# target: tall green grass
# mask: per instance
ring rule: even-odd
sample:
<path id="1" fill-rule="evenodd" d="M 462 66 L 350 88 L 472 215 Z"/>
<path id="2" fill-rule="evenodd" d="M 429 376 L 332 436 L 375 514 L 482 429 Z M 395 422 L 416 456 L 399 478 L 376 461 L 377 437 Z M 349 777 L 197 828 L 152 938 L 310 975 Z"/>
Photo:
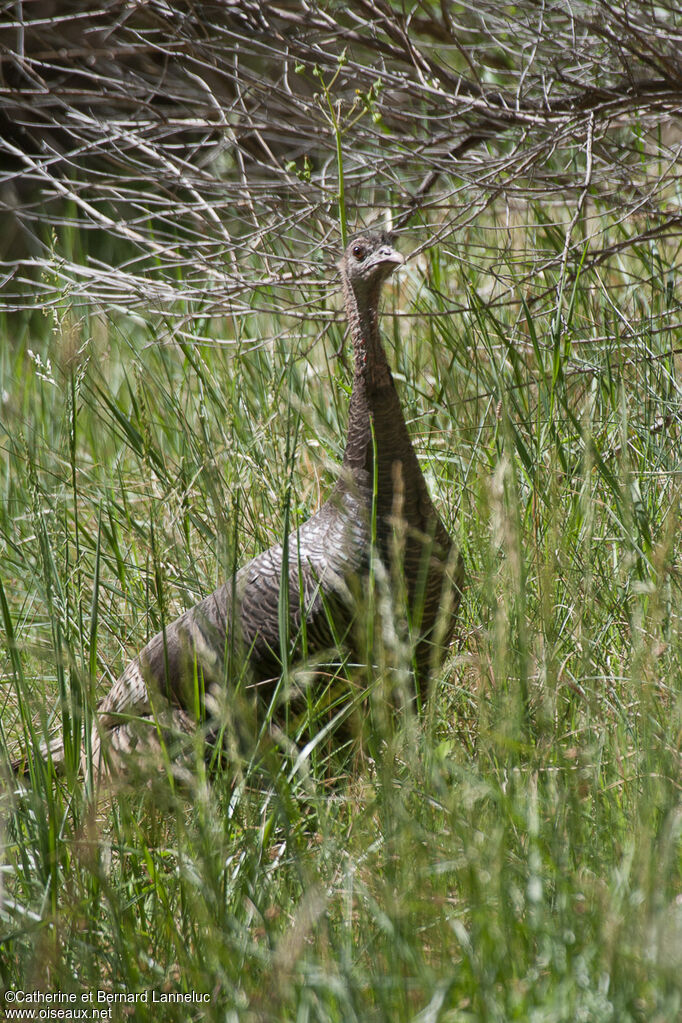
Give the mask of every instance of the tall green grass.
<path id="1" fill-rule="evenodd" d="M 432 494 L 465 555 L 468 579 L 455 648 L 434 685 L 427 713 L 386 721 L 379 694 L 403 654 L 388 614 L 379 630 L 380 669 L 340 664 L 340 684 L 375 693 L 355 716 L 356 742 L 341 752 L 323 726 L 329 718 L 320 680 L 288 728 L 254 733 L 208 778 L 200 751 L 182 783 L 163 771 L 143 788 L 123 781 L 94 801 L 77 769 L 97 697 L 160 624 L 213 589 L 246 559 L 281 538 L 285 518 L 304 520 L 328 493 L 342 454 L 350 366 L 333 356 L 343 335 L 336 325 L 319 341 L 315 325 L 254 315 L 241 321 L 201 321 L 202 310 L 185 310 L 212 344 L 168 343 L 164 327 L 68 309 L 53 317 L 5 320 L 0 351 L 0 612 L 3 758 L 27 750 L 31 772 L 26 787 L 6 776 L 3 791 L 0 975 L 5 989 L 149 993 L 149 1002 L 115 1006 L 113 1018 L 184 1020 L 400 1021 L 671 1022 L 682 1016 L 681 729 L 682 638 L 679 612 L 679 326 L 675 248 L 627 250 L 593 274 L 548 272 L 532 292 L 513 283 L 523 268 L 510 257 L 504 270 L 511 289 L 491 288 L 489 236 L 473 229 L 456 246 L 434 247 L 387 292 L 384 331 L 412 433 Z M 66 737 L 67 771 L 58 779 L 31 751 L 55 729 Z M 562 232 L 539 218 L 522 232 L 529 252 L 562 252 Z M 207 993 L 208 1004 L 151 1004 L 167 992 Z"/>

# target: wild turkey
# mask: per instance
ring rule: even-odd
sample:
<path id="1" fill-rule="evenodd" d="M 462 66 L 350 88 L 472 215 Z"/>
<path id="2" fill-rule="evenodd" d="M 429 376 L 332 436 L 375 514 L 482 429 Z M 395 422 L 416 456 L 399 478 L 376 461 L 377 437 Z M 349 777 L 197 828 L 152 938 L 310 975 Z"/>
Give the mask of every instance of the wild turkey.
<path id="1" fill-rule="evenodd" d="M 340 263 L 345 306 L 354 352 L 354 375 L 344 460 L 333 493 L 319 511 L 288 537 L 288 637 L 280 637 L 281 591 L 285 553 L 279 544 L 258 555 L 226 583 L 155 636 L 123 672 L 99 705 L 97 734 L 93 736 L 93 760 L 97 765 L 101 752 L 112 763 L 156 734 L 155 718 L 184 733 L 197 729 L 191 708 L 197 666 L 205 687 L 234 685 L 239 677 L 261 697 L 270 698 L 281 674 L 283 648 L 290 642 L 294 659 L 301 656 L 302 631 L 309 660 L 333 647 L 340 635 L 352 649 L 357 598 L 369 573 L 372 527 L 375 531 L 376 548 L 390 580 L 401 574 L 419 636 L 415 659 L 419 686 L 424 696 L 429 672 L 451 638 L 462 579 L 462 564 L 453 552 L 453 544 L 432 503 L 406 428 L 398 396 L 378 333 L 378 305 L 382 284 L 403 260 L 385 234 L 364 233 L 351 240 Z M 445 618 L 442 628 L 436 628 L 442 608 Z"/>

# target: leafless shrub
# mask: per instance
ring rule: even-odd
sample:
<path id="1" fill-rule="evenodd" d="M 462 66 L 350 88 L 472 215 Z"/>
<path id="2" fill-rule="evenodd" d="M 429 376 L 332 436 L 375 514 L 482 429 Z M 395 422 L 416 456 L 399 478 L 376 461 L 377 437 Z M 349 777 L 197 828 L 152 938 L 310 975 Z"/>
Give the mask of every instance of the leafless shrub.
<path id="1" fill-rule="evenodd" d="M 200 4 L 146 0 L 110 0 L 100 8 L 82 1 L 16 0 L 0 4 L 0 185 L 2 305 L 9 310 L 47 303 L 68 289 L 70 300 L 176 313 L 196 301 L 208 313 L 249 309 L 255 286 L 277 284 L 277 306 L 302 317 L 313 281 L 324 285 L 339 244 L 339 170 L 343 166 L 342 208 L 349 211 L 350 229 L 371 221 L 384 211 L 422 247 L 449 240 L 475 222 L 491 229 L 489 250 L 501 256 L 486 268 L 500 279 L 490 298 L 504 302 L 512 264 L 516 286 L 525 280 L 531 300 L 542 298 L 546 269 L 569 275 L 584 256 L 584 266 L 597 266 L 620 248 L 681 233 L 680 179 L 682 82 L 682 18 L 676 1 L 524 0 L 508 8 L 493 0 L 465 3 L 384 0 L 333 2 L 230 0 Z M 530 253 L 514 250 L 514 225 L 535 215 L 539 203 L 558 229 L 556 245 Z M 71 225 L 94 235 L 83 251 L 54 250 L 46 224 L 62 232 Z M 273 301 L 264 287 L 262 305 Z"/>

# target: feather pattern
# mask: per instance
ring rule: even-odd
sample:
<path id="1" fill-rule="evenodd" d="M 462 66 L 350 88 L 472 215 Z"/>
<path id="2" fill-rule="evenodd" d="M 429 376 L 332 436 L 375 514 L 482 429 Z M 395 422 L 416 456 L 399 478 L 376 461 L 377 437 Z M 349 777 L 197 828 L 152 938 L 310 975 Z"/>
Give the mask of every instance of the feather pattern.
<path id="1" fill-rule="evenodd" d="M 377 549 L 390 579 L 401 573 L 419 639 L 416 650 L 417 681 L 424 697 L 431 668 L 438 662 L 451 638 L 463 579 L 462 564 L 430 498 L 408 431 L 379 335 L 378 308 L 382 283 L 403 260 L 386 235 L 365 232 L 351 241 L 340 264 L 346 312 L 354 353 L 354 376 L 343 465 L 332 494 L 320 510 L 287 538 L 288 636 L 280 636 L 284 552 L 281 543 L 265 551 L 241 568 L 233 578 L 156 635 L 127 667 L 98 706 L 98 726 L 93 738 L 93 761 L 97 770 L 102 758 L 111 765 L 133 751 L 157 745 L 160 728 L 191 733 L 194 729 L 192 681 L 200 669 L 204 688 L 234 686 L 240 678 L 266 700 L 273 695 L 281 670 L 282 645 L 289 642 L 293 659 L 301 656 L 303 625 L 308 659 L 319 659 L 341 635 L 352 648 L 358 589 L 369 572 L 372 517 L 375 524 Z"/>

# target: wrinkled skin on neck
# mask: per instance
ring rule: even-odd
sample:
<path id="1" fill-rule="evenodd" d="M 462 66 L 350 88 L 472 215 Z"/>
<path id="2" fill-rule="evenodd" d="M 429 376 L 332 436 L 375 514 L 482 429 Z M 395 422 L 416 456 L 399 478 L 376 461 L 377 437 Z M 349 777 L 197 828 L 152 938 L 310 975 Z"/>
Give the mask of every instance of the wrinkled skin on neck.
<path id="1" fill-rule="evenodd" d="M 352 285 L 344 273 L 343 289 L 354 358 L 354 379 L 350 405 L 347 441 L 343 466 L 350 470 L 363 489 L 371 484 L 374 450 L 378 456 L 380 469 L 385 451 L 393 461 L 395 454 L 393 438 L 383 438 L 383 427 L 392 421 L 401 436 L 401 443 L 409 444 L 397 394 L 380 337 L 378 323 L 378 309 L 380 292 L 387 274 L 379 275 L 363 288 Z M 387 449 L 385 440 L 389 441 Z"/>
<path id="2" fill-rule="evenodd" d="M 388 385 L 391 381 L 391 375 L 380 339 L 378 324 L 378 308 L 381 289 L 387 274 L 378 276 L 364 288 L 352 285 L 345 274 L 343 281 L 343 288 L 349 327 L 354 353 L 356 382 L 371 390 Z"/>

